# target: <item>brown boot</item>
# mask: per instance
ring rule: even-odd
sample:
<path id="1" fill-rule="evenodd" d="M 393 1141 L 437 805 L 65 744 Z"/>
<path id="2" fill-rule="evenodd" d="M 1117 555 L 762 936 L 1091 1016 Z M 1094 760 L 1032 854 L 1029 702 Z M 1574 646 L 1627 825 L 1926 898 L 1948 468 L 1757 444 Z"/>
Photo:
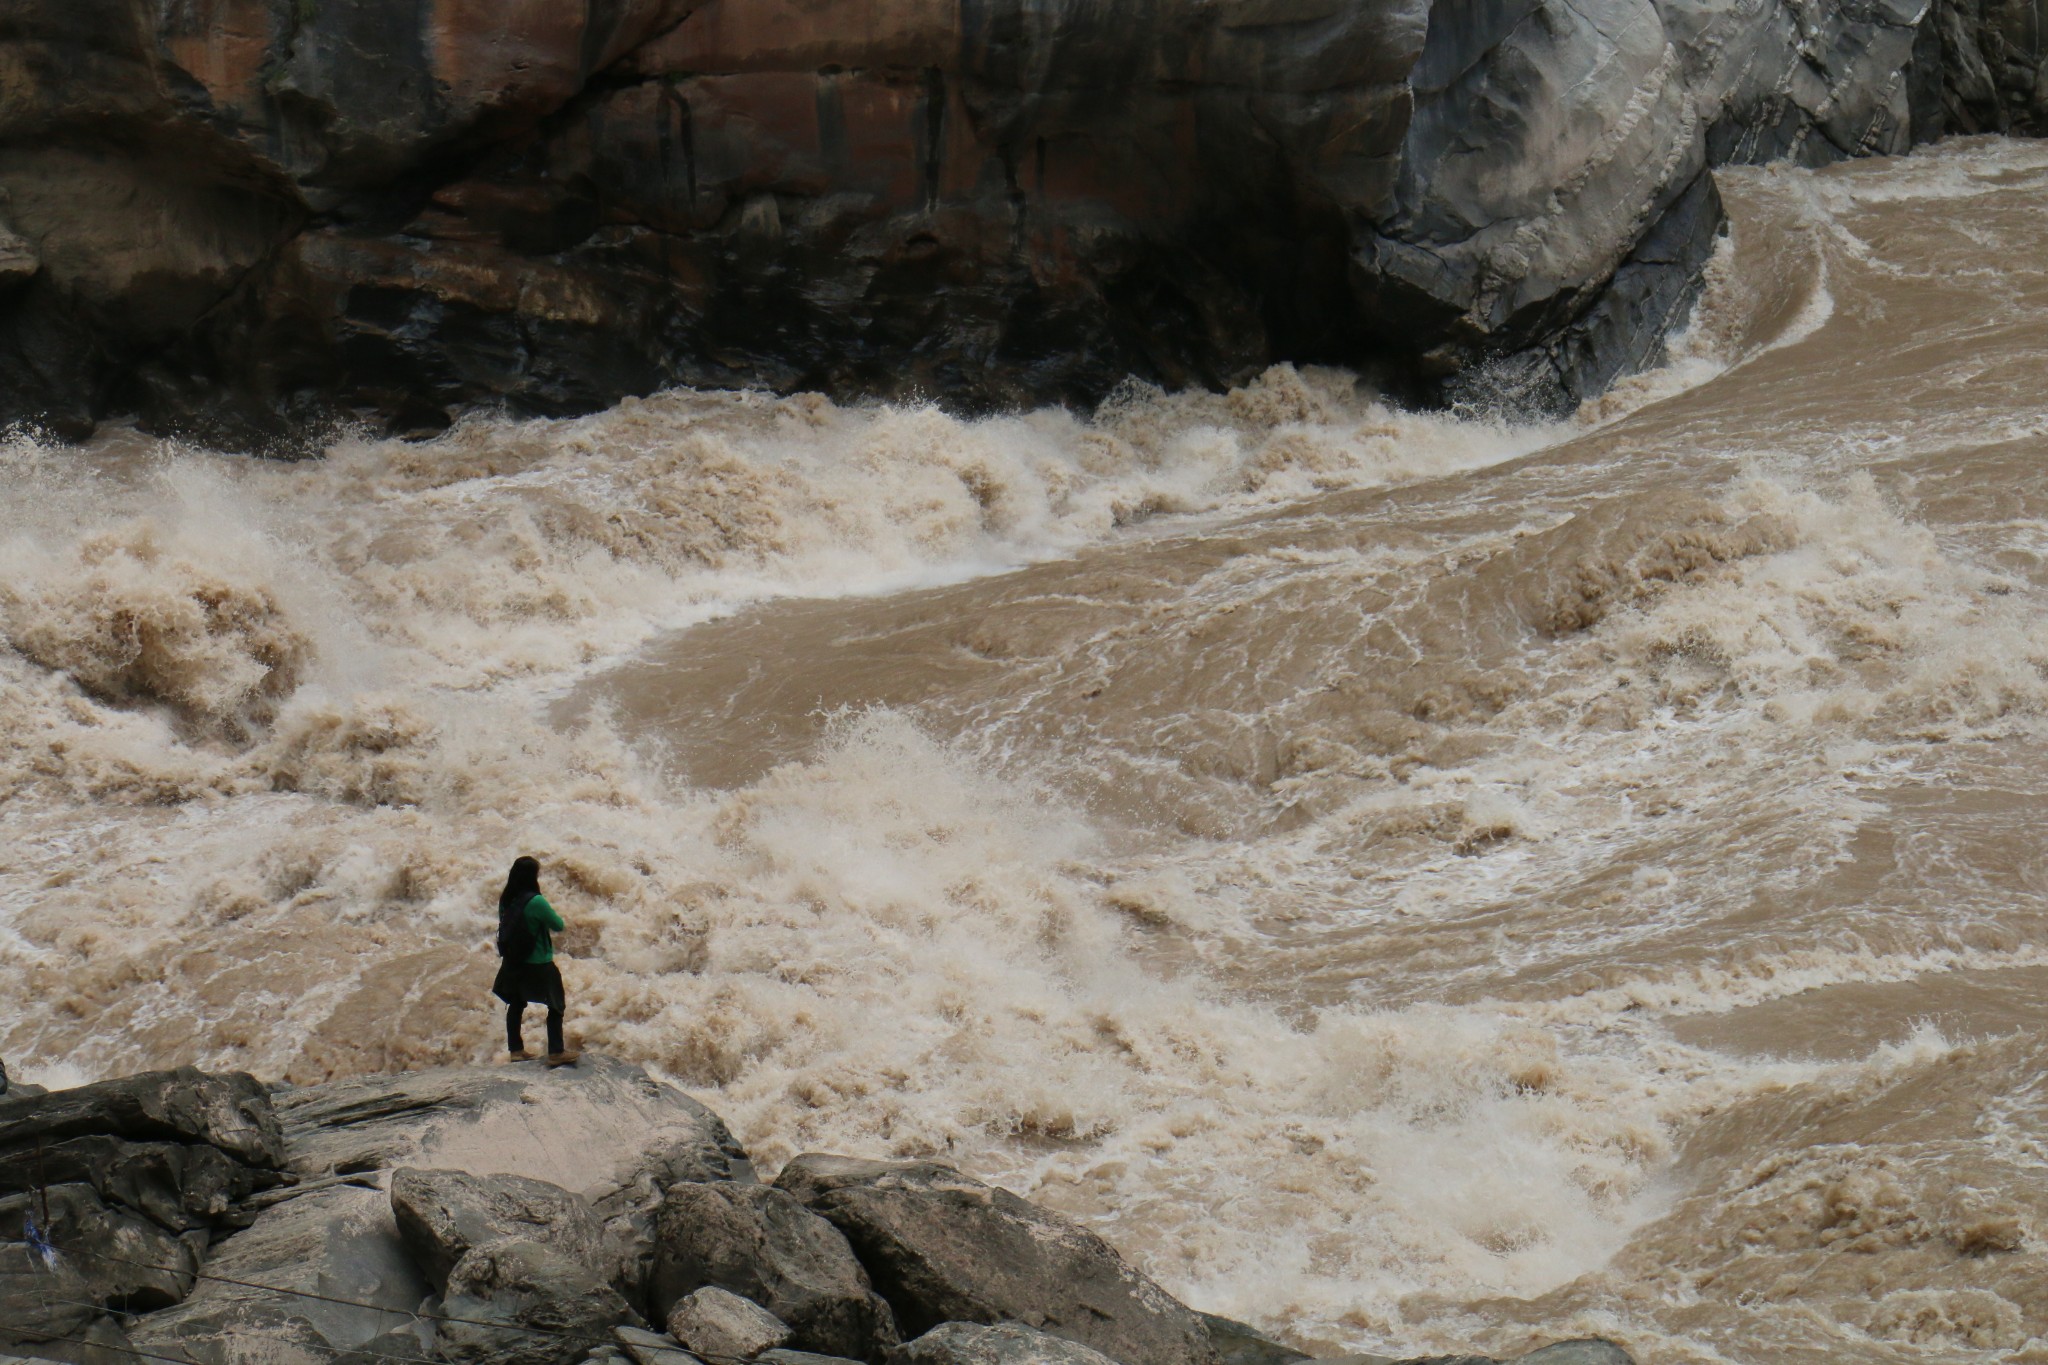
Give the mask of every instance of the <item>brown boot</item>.
<path id="1" fill-rule="evenodd" d="M 578 1061 L 581 1053 L 574 1051 L 565 1051 L 549 1054 L 546 1059 L 546 1065 L 550 1068 L 573 1065 Z"/>
<path id="2" fill-rule="evenodd" d="M 509 1062 L 515 1063 L 533 1060 L 535 1055 L 530 1052 L 523 1049 L 508 1053 Z"/>

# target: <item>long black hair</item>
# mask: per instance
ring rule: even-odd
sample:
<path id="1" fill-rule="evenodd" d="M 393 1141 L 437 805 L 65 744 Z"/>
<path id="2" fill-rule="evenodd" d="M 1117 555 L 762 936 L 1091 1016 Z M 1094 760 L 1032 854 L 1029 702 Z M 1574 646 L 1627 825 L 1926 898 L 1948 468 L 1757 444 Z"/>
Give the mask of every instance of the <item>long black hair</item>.
<path id="1" fill-rule="evenodd" d="M 538 881 L 539 861 L 531 856 L 520 856 L 513 862 L 503 891 L 500 895 L 497 946 L 500 957 L 525 956 L 520 945 L 531 945 L 523 913 L 528 901 L 539 893 Z"/>

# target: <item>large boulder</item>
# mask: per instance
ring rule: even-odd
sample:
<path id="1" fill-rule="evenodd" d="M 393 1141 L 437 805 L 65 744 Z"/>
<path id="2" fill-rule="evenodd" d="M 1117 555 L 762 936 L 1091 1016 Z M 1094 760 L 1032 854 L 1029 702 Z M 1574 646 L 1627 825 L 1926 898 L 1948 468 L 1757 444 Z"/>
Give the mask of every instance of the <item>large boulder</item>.
<path id="1" fill-rule="evenodd" d="M 28 1274 L 8 1277 L 8 1300 L 0 1305 L 0 1323 L 32 1322 L 45 1311 L 39 1303 L 29 1312 L 23 1307 L 35 1298 L 37 1268 L 28 1266 L 27 1227 L 32 1221 L 55 1250 L 57 1263 L 68 1269 L 67 1280 L 76 1279 L 64 1296 L 123 1311 L 144 1312 L 176 1303 L 191 1289 L 205 1240 L 177 1236 L 143 1217 L 104 1202 L 89 1184 L 63 1184 L 0 1199 L 0 1240 L 21 1251 L 17 1262 Z"/>
<path id="2" fill-rule="evenodd" d="M 140 1142 L 166 1142 L 209 1145 L 251 1166 L 276 1169 L 284 1164 L 283 1136 L 264 1085 L 244 1073 L 213 1074 L 180 1067 L 40 1094 L 0 1097 L 0 1161 L 12 1168 L 37 1146 L 83 1136 L 109 1136 Z"/>
<path id="3" fill-rule="evenodd" d="M 388 1194 L 398 1233 L 417 1264 L 437 1289 L 444 1289 L 454 1266 L 476 1247 L 503 1240 L 528 1240 L 550 1246 L 582 1265 L 599 1271 L 608 1282 L 617 1279 L 620 1256 L 587 1202 L 577 1195 L 545 1182 L 517 1176 L 478 1176 L 460 1171 L 402 1169 L 392 1175 Z"/>
<path id="4" fill-rule="evenodd" d="M 784 1190 L 755 1184 L 719 1183 L 677 1184 L 669 1189 L 658 1214 L 651 1304 L 662 1315 L 675 1300 L 705 1284 L 734 1292 L 764 1307 L 789 1326 L 795 1346 L 827 1355 L 872 1358 L 897 1340 L 890 1306 L 878 1295 L 843 1234 Z"/>
<path id="5" fill-rule="evenodd" d="M 1218 1358 L 1203 1320 L 1130 1265 L 1099 1236 L 1057 1215 L 938 1163 L 866 1161 L 826 1155 L 804 1155 L 787 1164 L 775 1183 L 842 1230 L 908 1338 L 947 1322 L 991 1324 L 1008 1320 L 1086 1345 L 1125 1365 L 1216 1365 Z"/>
<path id="6" fill-rule="evenodd" d="M 275 1173 L 248 1166 L 212 1146 L 129 1141 L 116 1137 L 98 1135 L 76 1137 L 0 1163 L 0 1195 L 16 1194 L 50 1185 L 73 1183 L 89 1185 L 103 1201 L 137 1211 L 160 1226 L 178 1232 L 218 1225 L 233 1218 L 238 1206 L 260 1190 L 275 1186 L 282 1178 Z"/>
<path id="7" fill-rule="evenodd" d="M 888 1365 L 1121 1365 L 1118 1361 L 1078 1343 L 1042 1333 L 1016 1323 L 985 1325 L 950 1321 L 893 1350 Z"/>
<path id="8" fill-rule="evenodd" d="M 449 1273 L 444 1304 L 445 1319 L 435 1324 L 436 1353 L 452 1365 L 567 1365 L 582 1358 L 592 1346 L 609 1341 L 617 1324 L 640 1326 L 638 1316 L 602 1276 L 551 1245 L 508 1238 L 469 1250 Z"/>
<path id="9" fill-rule="evenodd" d="M 585 1191 L 625 1259 L 624 1273 L 629 1295 L 636 1303 L 647 1302 L 656 1264 L 658 1243 L 657 1214 L 669 1190 L 675 1186 L 708 1183 L 757 1184 L 748 1155 L 718 1117 L 696 1105 L 691 1112 L 693 1121 L 665 1146 L 643 1151 L 638 1159 L 615 1169 L 607 1178 Z M 666 1312 L 666 1301 L 652 1305 L 657 1318 Z"/>
<path id="10" fill-rule="evenodd" d="M 339 1184 L 305 1193 L 262 1211 L 249 1226 L 210 1251 L 202 1269 L 214 1279 L 201 1280 L 181 1303 L 143 1317 L 131 1330 L 137 1349 L 211 1365 L 237 1365 L 253 1352 L 268 1351 L 285 1360 L 297 1349 L 312 1360 L 363 1347 L 392 1333 L 406 1333 L 417 1322 L 413 1315 L 434 1290 L 403 1247 L 384 1191 Z M 421 1354 L 417 1337 L 406 1354 Z"/>
<path id="11" fill-rule="evenodd" d="M 1307 1353 L 1290 1348 L 1269 1339 L 1251 1325 L 1210 1313 L 1199 1313 L 1223 1365 L 1290 1365 L 1310 1359 Z"/>
<path id="12" fill-rule="evenodd" d="M 718 1117 L 679 1090 L 650 1078 L 639 1066 L 588 1053 L 574 1068 L 447 1067 L 389 1076 L 353 1078 L 276 1093 L 273 1100 L 289 1151 L 289 1168 L 303 1176 L 360 1175 L 406 1167 L 459 1169 L 477 1174 L 509 1174 L 559 1182 L 572 1178 L 592 1182 L 577 1189 L 595 1200 L 610 1199 L 622 1189 L 635 1189 L 664 1163 L 686 1163 L 685 1153 L 735 1151 L 729 1162 L 743 1169 L 745 1160 Z"/>
<path id="13" fill-rule="evenodd" d="M 692 1353 L 713 1360 L 744 1361 L 788 1343 L 791 1334 L 788 1325 L 749 1299 L 706 1285 L 673 1304 L 666 1321 L 670 1336 Z"/>

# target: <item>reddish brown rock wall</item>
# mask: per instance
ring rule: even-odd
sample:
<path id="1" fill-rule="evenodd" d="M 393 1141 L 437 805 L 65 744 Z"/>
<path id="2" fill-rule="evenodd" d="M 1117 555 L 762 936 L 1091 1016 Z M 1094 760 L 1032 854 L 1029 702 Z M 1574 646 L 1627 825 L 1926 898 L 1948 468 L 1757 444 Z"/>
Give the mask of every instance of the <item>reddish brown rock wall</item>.
<path id="1" fill-rule="evenodd" d="M 1719 217 L 1703 168 L 1714 160 L 1900 149 L 1939 123 L 1924 72 L 1957 46 L 1913 14 L 1831 8 L 1795 22 L 1776 7 L 1662 6 L 1651 0 L 730 0 L 15 0 L 0 16 L 0 231 L 12 245 L 0 281 L 0 418 L 33 416 L 71 433 L 114 411 L 229 444 L 256 445 L 326 415 L 367 412 L 401 430 L 432 430 L 467 402 L 566 413 L 667 384 L 763 384 L 851 395 L 929 395 L 968 408 L 1096 399 L 1128 376 L 1168 385 L 1233 383 L 1278 358 L 1370 366 L 1420 397 L 1468 392 L 1484 361 L 1554 407 L 1649 359 L 1683 305 Z"/>

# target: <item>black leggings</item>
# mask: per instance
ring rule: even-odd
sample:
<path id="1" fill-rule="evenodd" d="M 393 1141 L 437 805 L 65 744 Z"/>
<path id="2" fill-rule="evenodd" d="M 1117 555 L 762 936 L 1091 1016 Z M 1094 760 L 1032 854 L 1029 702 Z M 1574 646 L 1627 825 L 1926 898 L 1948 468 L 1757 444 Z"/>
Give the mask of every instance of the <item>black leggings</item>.
<path id="1" fill-rule="evenodd" d="M 526 1001 L 508 1005 L 506 1013 L 506 1031 L 508 1050 L 515 1053 L 523 1051 L 521 1027 Z M 564 1013 L 562 1009 L 551 1008 L 547 1010 L 546 1023 L 548 1050 L 550 1055 L 566 1052 L 563 1028 Z"/>

